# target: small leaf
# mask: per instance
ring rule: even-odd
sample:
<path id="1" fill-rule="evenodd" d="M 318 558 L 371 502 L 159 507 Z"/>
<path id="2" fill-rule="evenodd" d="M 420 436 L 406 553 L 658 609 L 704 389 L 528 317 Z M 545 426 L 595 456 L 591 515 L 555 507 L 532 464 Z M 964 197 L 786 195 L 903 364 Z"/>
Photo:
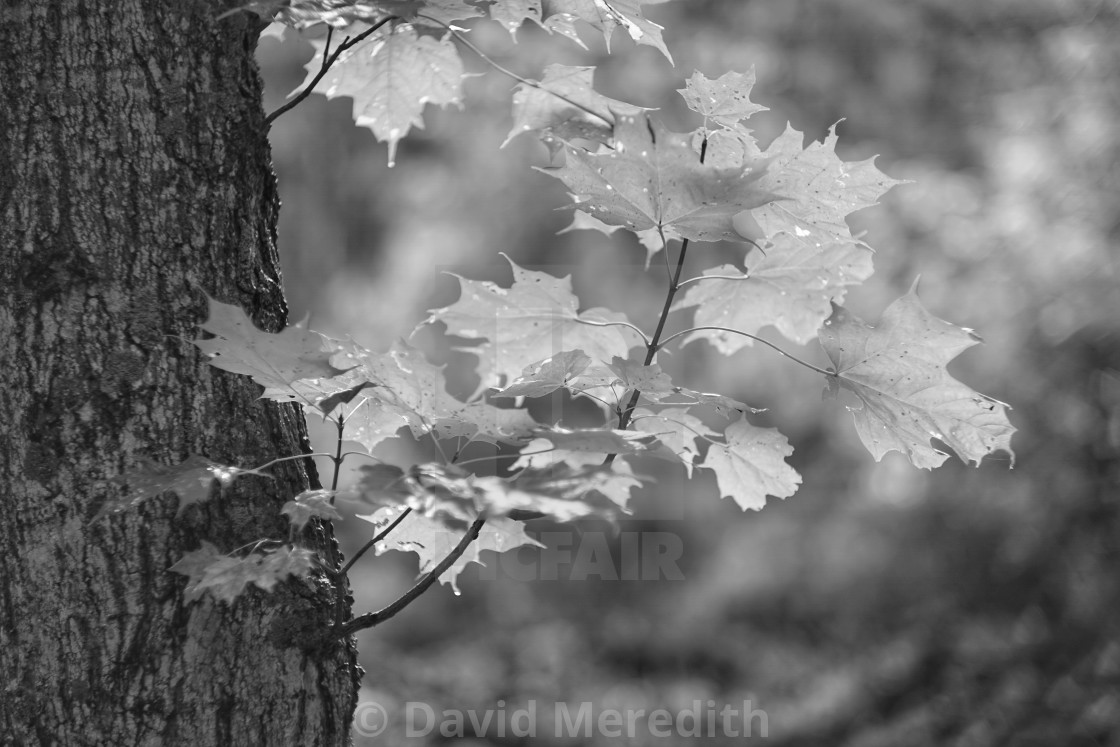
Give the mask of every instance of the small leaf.
<path id="1" fill-rule="evenodd" d="M 697 417 L 689 413 L 688 408 L 678 407 L 669 407 L 656 412 L 646 408 L 635 408 L 631 422 L 637 431 L 655 436 L 670 457 L 683 463 L 687 473 L 691 478 L 693 466 L 699 454 L 696 444 L 698 439 L 709 439 L 718 435 L 716 431 L 710 429 Z M 654 450 L 650 452 L 655 456 L 665 456 L 660 451 Z"/>
<path id="2" fill-rule="evenodd" d="M 608 454 L 632 454 L 647 451 L 655 444 L 655 439 L 647 434 L 604 428 L 568 429 L 555 427 L 548 430 L 539 430 L 539 436 L 523 447 L 521 451 L 522 456 L 511 465 L 511 469 L 544 469 L 554 465 L 566 464 L 576 468 L 601 464 Z"/>
<path id="3" fill-rule="evenodd" d="M 673 385 L 669 376 L 664 374 L 659 364 L 645 365 L 636 361 L 622 358 L 615 356 L 608 368 L 619 376 L 619 381 L 624 387 L 626 391 L 636 390 L 653 400 L 658 400 L 673 393 Z"/>
<path id="4" fill-rule="evenodd" d="M 581 350 L 573 350 L 560 353 L 526 367 L 520 376 L 508 386 L 495 392 L 494 397 L 537 397 L 546 395 L 567 386 L 569 382 L 587 368 L 592 360 Z"/>
<path id="5" fill-rule="evenodd" d="M 430 433 L 442 438 L 463 437 L 489 442 L 513 442 L 528 436 L 536 423 L 524 409 L 499 408 L 484 402 L 462 402 L 448 393 L 442 368 L 430 364 L 422 353 L 401 340 L 385 353 L 374 352 L 352 342 L 336 343 L 337 354 L 331 360 L 350 367 L 345 374 L 331 379 L 296 382 L 293 387 L 300 398 L 309 401 L 324 401 L 331 396 L 359 389 L 353 400 L 357 402 L 346 415 L 346 437 L 361 444 L 369 451 L 407 425 L 417 438 Z"/>
<path id="6" fill-rule="evenodd" d="M 743 510 L 761 510 L 765 505 L 767 495 L 783 498 L 793 495 L 802 481 L 800 475 L 785 463 L 784 459 L 794 451 L 785 437 L 774 428 L 759 428 L 749 423 L 745 416 L 727 427 L 724 434 L 727 444 L 712 444 L 701 467 L 715 471 L 721 497 L 732 497 Z"/>
<path id="7" fill-rule="evenodd" d="M 834 125 L 823 142 L 813 142 L 803 148 L 804 135 L 788 125 L 784 133 L 774 140 L 761 156 L 770 163 L 758 186 L 784 198 L 762 206 L 751 213 L 769 238 L 783 231 L 795 235 L 811 226 L 836 240 L 853 241 L 846 219 L 851 213 L 875 205 L 880 197 L 892 187 L 907 182 L 891 179 L 877 169 L 872 158 L 857 162 L 843 162 L 836 156 L 835 147 L 838 139 Z M 729 132 L 724 137 L 737 137 Z"/>
<path id="8" fill-rule="evenodd" d="M 203 541 L 201 549 L 188 553 L 168 570 L 189 576 L 183 599 L 188 602 L 200 599 L 205 592 L 228 604 L 233 604 L 250 583 L 266 591 L 270 591 L 281 581 L 291 576 L 307 576 L 315 567 L 316 556 L 313 550 L 286 545 L 272 550 L 251 553 L 244 557 L 236 557 L 224 554 L 209 542 Z"/>
<path id="9" fill-rule="evenodd" d="M 614 149 L 602 154 L 593 154 L 570 145 L 565 150 L 566 159 L 563 167 L 540 170 L 563 181 L 572 193 L 579 209 L 607 224 L 621 226 L 636 232 L 659 228 L 667 237 L 686 238 L 697 241 L 744 240 L 734 229 L 733 217 L 742 211 L 762 206 L 774 200 L 777 195 L 759 186 L 766 167 L 765 159 L 758 158 L 725 165 L 702 163 L 690 144 L 690 136 L 670 132 L 658 123 L 639 114 L 618 116 L 615 127 Z"/>
<path id="10" fill-rule="evenodd" d="M 677 90 L 682 95 L 688 107 L 703 116 L 705 129 L 713 122 L 723 127 L 730 128 L 739 127 L 741 121 L 768 108 L 749 101 L 749 95 L 755 83 L 755 72 L 753 67 L 746 73 L 728 72 L 714 80 L 709 79 L 697 70 L 686 83 L 686 88 Z"/>
<path id="11" fill-rule="evenodd" d="M 689 398 L 694 404 L 710 405 L 716 408 L 717 412 L 725 418 L 731 418 L 737 415 L 748 413 L 762 413 L 764 409 L 755 408 L 725 395 L 700 392 L 682 387 L 674 387 L 675 392 Z"/>
<path id="12" fill-rule="evenodd" d="M 362 477 L 357 486 L 365 501 L 392 505 L 404 505 L 428 517 L 439 519 L 450 527 L 464 527 L 477 515 L 476 494 L 472 475 L 453 465 L 428 463 L 413 466 L 406 472 L 390 465 L 366 465 L 361 468 Z"/>
<path id="13" fill-rule="evenodd" d="M 484 17 L 480 10 L 468 4 L 466 0 L 420 0 L 412 4 L 416 7 L 413 14 L 403 13 L 397 14 L 409 18 L 418 26 L 431 26 L 443 29 L 445 25 L 451 25 L 455 22 Z M 502 0 L 503 4 L 508 0 Z"/>
<path id="14" fill-rule="evenodd" d="M 302 324 L 293 325 L 276 334 L 268 333 L 257 328 L 243 310 L 236 306 L 219 302 L 207 296 L 209 307 L 208 319 L 200 325 L 202 330 L 214 334 L 213 338 L 192 341 L 202 352 L 210 357 L 209 363 L 216 368 L 252 377 L 254 381 L 267 388 L 265 396 L 275 399 L 286 399 L 294 396 L 293 383 L 299 380 L 336 376 L 344 371 L 329 364 L 332 350 L 322 335 L 304 328 Z"/>
<path id="15" fill-rule="evenodd" d="M 90 523 L 96 522 L 105 516 L 119 513 L 166 492 L 175 492 L 179 499 L 177 516 L 181 516 L 188 506 L 207 500 L 213 483 L 216 478 L 215 470 L 231 470 L 236 468 L 225 467 L 197 455 L 192 455 L 182 463 L 172 466 L 163 465 L 146 458 L 139 458 L 140 466 L 113 478 L 111 482 L 125 485 L 129 491 L 119 498 L 107 500 Z"/>
<path id="16" fill-rule="evenodd" d="M 541 24 L 547 30 L 565 35 L 583 46 L 573 25 L 577 21 L 584 21 L 602 33 L 609 53 L 611 38 L 615 29 L 621 26 L 637 44 L 651 46 L 661 52 L 671 64 L 672 59 L 661 37 L 662 27 L 646 19 L 642 13 L 643 0 L 544 0 L 543 14 L 545 21 Z M 644 0 L 644 4 L 652 4 L 660 0 Z"/>
<path id="17" fill-rule="evenodd" d="M 513 271 L 514 281 L 508 290 L 488 281 L 475 281 L 459 277 L 461 288 L 460 299 L 450 306 L 432 311 L 425 324 L 442 321 L 450 334 L 471 339 L 485 340 L 484 344 L 464 350 L 480 357 L 478 371 L 483 389 L 516 380 L 526 366 L 567 350 L 581 349 L 594 360 L 609 360 L 616 355 L 624 356 L 642 340 L 631 330 L 618 326 L 596 326 L 605 322 L 625 321 L 623 314 L 597 309 L 578 312 L 579 299 L 572 293 L 570 277 L 557 278 L 545 273 L 523 269 L 507 258 Z"/>
<path id="18" fill-rule="evenodd" d="M 406 483 L 406 473 L 400 468 L 393 465 L 380 463 L 371 465 L 362 465 L 357 469 L 361 475 L 356 488 L 363 498 L 375 503 L 392 504 L 404 503 L 412 494 L 412 489 Z"/>
<path id="19" fill-rule="evenodd" d="M 542 19 L 541 12 L 541 0 L 503 0 L 499 2 L 494 2 L 489 7 L 489 13 L 491 18 L 501 24 L 512 36 L 525 20 L 533 20 L 540 25 Z"/>
<path id="20" fill-rule="evenodd" d="M 931 438 L 937 438 L 953 449 L 963 461 L 977 463 L 994 451 L 1003 450 L 1014 456 L 1009 442 L 1015 430 L 1009 423 L 1003 404 L 978 393 L 951 377 L 945 366 L 962 351 L 980 342 L 975 333 L 932 316 L 919 302 L 914 284 L 909 293 L 888 306 L 878 326 L 872 328 L 839 306 L 821 330 L 820 341 L 838 373 L 832 380 L 853 393 L 862 403 L 862 408 L 851 408 L 860 439 L 877 461 L 892 449 L 905 453 L 915 466 L 926 469 L 941 465 L 948 456 L 930 445 Z"/>
<path id="21" fill-rule="evenodd" d="M 691 285 L 673 310 L 695 307 L 694 325 L 727 327 L 750 334 L 757 334 L 764 327 L 773 326 L 786 337 L 800 344 L 810 341 L 831 313 L 832 302 L 842 300 L 848 286 L 861 282 L 872 274 L 871 249 L 858 241 L 839 241 L 814 228 L 805 230 L 803 237 L 780 233 L 762 252 L 756 249 L 748 256 L 749 273 L 731 264 L 706 270 L 703 274 L 738 278 L 704 280 Z M 685 338 L 685 344 L 698 339 L 707 339 L 723 354 L 730 355 L 753 343 L 750 338 L 724 331 L 708 329 L 696 331 Z"/>
<path id="22" fill-rule="evenodd" d="M 342 516 L 331 503 L 331 499 L 336 495 L 336 491 L 328 490 L 306 490 L 297 495 L 294 499 L 286 502 L 281 509 L 281 513 L 287 515 L 292 526 L 297 531 L 302 531 L 313 517 L 329 520 L 342 520 Z"/>
<path id="23" fill-rule="evenodd" d="M 480 500 L 490 514 L 503 515 L 515 511 L 526 511 L 539 513 L 559 521 L 568 521 L 592 515 L 611 520 L 615 519 L 619 510 L 625 511 L 632 489 L 641 485 L 641 481 L 632 474 L 625 462 L 617 462 L 619 469 L 604 467 L 575 467 L 565 464 L 558 464 L 548 468 L 523 470 L 511 478 L 489 477 L 476 478 L 475 483 L 481 492 Z"/>
<path id="24" fill-rule="evenodd" d="M 461 529 L 451 530 L 441 521 L 413 512 L 402 520 L 393 533 L 375 547 L 377 555 L 391 550 L 417 553 L 420 573 L 425 573 L 433 569 L 457 546 L 465 530 Z M 504 517 L 494 517 L 484 524 L 477 539 L 468 546 L 465 551 L 440 577 L 439 582 L 450 585 L 458 595 L 457 578 L 469 563 L 483 564 L 481 554 L 486 551 L 505 552 L 524 545 L 542 547 L 543 545 L 525 534 L 523 523 Z M 380 528 L 399 514 L 399 510 L 388 506 L 368 516 L 358 516 Z"/>
<path id="25" fill-rule="evenodd" d="M 376 385 L 370 382 L 361 382 L 361 383 L 339 392 L 329 395 L 318 402 L 317 407 L 321 410 L 324 415 L 328 415 L 337 407 L 341 404 L 348 404 L 359 394 L 365 389 Z"/>
<path id="26" fill-rule="evenodd" d="M 370 128 L 378 140 L 387 142 L 389 163 L 394 164 L 397 144 L 414 127 L 423 127 L 422 112 L 425 104 L 445 105 L 461 103 L 462 63 L 455 47 L 448 38 L 419 37 L 411 25 L 404 24 L 374 35 L 342 53 L 335 64 L 314 89 L 330 98 L 348 96 L 354 99 L 353 116 L 357 125 Z M 296 91 L 302 91 L 319 73 L 322 59 L 320 55 L 308 62 L 308 78 Z"/>

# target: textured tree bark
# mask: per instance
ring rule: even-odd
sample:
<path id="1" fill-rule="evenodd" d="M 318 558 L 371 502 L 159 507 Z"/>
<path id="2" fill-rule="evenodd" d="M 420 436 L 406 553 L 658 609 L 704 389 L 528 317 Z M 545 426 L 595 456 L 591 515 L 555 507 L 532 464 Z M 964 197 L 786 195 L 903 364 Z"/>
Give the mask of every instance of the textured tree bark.
<path id="1" fill-rule="evenodd" d="M 311 581 L 286 581 L 272 594 L 251 588 L 233 607 L 210 600 L 183 604 L 184 577 L 166 569 L 204 538 L 227 551 L 264 537 L 287 537 L 279 506 L 316 478 L 308 459 L 278 464 L 275 481 L 247 476 L 176 518 L 178 499 L 170 492 L 127 512 L 90 523 L 102 501 L 124 489 L 108 480 L 135 466 L 140 456 L 173 465 L 196 453 L 227 464 L 253 466 L 307 447 L 302 417 L 294 408 L 258 400 L 260 388 L 247 379 L 205 366 L 192 340 L 207 308 L 202 292 L 244 307 L 265 330 L 277 331 L 287 317 L 274 242 L 278 202 L 253 55 L 257 29 L 246 13 L 215 21 L 221 8 L 204 0 L 145 2 L 138 0 L 9 0 L 0 7 L 0 620 L 0 743 L 87 745 L 346 745 L 359 673 L 352 644 L 316 637 L 332 619 L 334 589 L 326 575 Z M 337 567 L 338 551 L 327 529 L 312 538 L 328 566 Z"/>

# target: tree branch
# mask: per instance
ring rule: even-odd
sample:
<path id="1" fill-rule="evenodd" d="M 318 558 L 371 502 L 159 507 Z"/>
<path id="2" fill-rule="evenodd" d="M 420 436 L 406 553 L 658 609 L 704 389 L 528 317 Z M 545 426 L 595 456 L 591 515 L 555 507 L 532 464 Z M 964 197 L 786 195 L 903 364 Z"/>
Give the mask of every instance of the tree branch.
<path id="1" fill-rule="evenodd" d="M 266 124 L 270 125 L 278 117 L 296 106 L 309 96 L 331 67 L 344 52 L 367 38 L 387 23 L 398 18 L 397 16 L 389 16 L 382 19 L 365 31 L 354 37 L 345 39 L 328 58 L 328 54 L 333 28 L 329 29 L 320 70 L 309 84 L 294 98 L 270 114 L 266 118 Z"/>
<path id="2" fill-rule="evenodd" d="M 353 619 L 337 630 L 339 637 L 347 637 L 365 629 L 373 627 L 393 617 L 421 595 L 434 583 L 438 580 L 439 576 L 454 564 L 467 548 L 478 536 L 487 519 L 480 517 L 471 524 L 466 533 L 453 550 L 431 571 L 426 574 L 408 591 L 394 602 L 379 611 L 363 615 Z"/>

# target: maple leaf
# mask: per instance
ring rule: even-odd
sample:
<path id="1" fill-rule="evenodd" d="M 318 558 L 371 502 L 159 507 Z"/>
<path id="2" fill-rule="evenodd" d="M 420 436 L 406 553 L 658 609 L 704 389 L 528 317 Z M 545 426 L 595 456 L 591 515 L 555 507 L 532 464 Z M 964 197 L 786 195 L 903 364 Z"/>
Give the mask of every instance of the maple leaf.
<path id="1" fill-rule="evenodd" d="M 860 242 L 835 240 L 814 229 L 801 231 L 805 236 L 781 233 L 766 245 L 765 252 L 754 248 L 746 260 L 750 271 L 744 272 L 731 264 L 708 269 L 702 275 L 717 277 L 694 283 L 674 306 L 673 311 L 696 306 L 694 326 L 721 326 L 756 335 L 763 327 L 772 326 L 789 339 L 803 345 L 815 337 L 820 326 L 831 313 L 832 301 L 841 302 L 847 287 L 863 281 L 872 274 L 871 249 Z M 753 343 L 750 338 L 718 330 L 699 330 L 686 337 L 683 344 L 706 338 L 723 354 L 729 355 Z"/>
<path id="2" fill-rule="evenodd" d="M 637 431 L 653 435 L 666 451 L 654 450 L 650 453 L 655 456 L 667 456 L 684 464 L 688 477 L 692 476 L 692 468 L 699 454 L 696 444 L 698 439 L 708 439 L 719 434 L 715 431 L 709 428 L 697 417 L 689 413 L 688 407 L 669 407 L 656 411 L 640 407 L 634 409 L 631 422 Z"/>
<path id="3" fill-rule="evenodd" d="M 836 133 L 833 127 L 824 141 L 802 148 L 803 134 L 789 127 L 763 152 L 744 131 L 721 130 L 710 135 L 708 155 L 711 162 L 732 166 L 764 158 L 769 164 L 758 185 L 782 197 L 734 218 L 737 230 L 765 243 L 748 254 L 749 273 L 729 264 L 703 273 L 736 278 L 698 281 L 673 308 L 696 307 L 695 326 L 721 326 L 755 335 L 764 326 L 774 326 L 785 336 L 801 344 L 810 340 L 831 312 L 832 303 L 842 301 L 848 287 L 863 281 L 872 274 L 871 249 L 853 237 L 845 219 L 852 212 L 875 204 L 879 197 L 892 186 L 903 183 L 885 176 L 874 165 L 874 158 L 849 164 L 835 156 Z M 708 339 L 721 352 L 729 355 L 751 344 L 750 338 L 719 330 L 698 330 L 684 340 Z"/>
<path id="4" fill-rule="evenodd" d="M 765 505 L 767 495 L 783 498 L 793 495 L 802 481 L 800 475 L 783 460 L 794 451 L 786 438 L 775 429 L 757 427 L 748 422 L 745 416 L 725 428 L 725 444 L 713 443 L 700 467 L 713 470 L 716 475 L 721 497 L 731 497 L 744 510 L 761 510 Z"/>
<path id="5" fill-rule="evenodd" d="M 759 186 L 783 197 L 753 211 L 752 215 L 769 238 L 782 231 L 797 235 L 798 227 L 803 231 L 816 228 L 833 238 L 845 241 L 853 240 L 845 218 L 853 212 L 875 205 L 880 197 L 892 187 L 906 182 L 889 178 L 874 165 L 875 157 L 856 162 L 842 162 L 834 150 L 838 139 L 834 124 L 823 142 L 813 142 L 803 148 L 804 135 L 790 125 L 761 155 L 769 162 L 769 168 L 759 181 Z"/>
<path id="6" fill-rule="evenodd" d="M 689 108 L 703 116 L 705 130 L 709 130 L 709 121 L 726 128 L 738 128 L 741 121 L 768 108 L 749 101 L 749 94 L 756 81 L 754 67 L 746 73 L 728 72 L 713 81 L 698 71 L 693 72 L 684 89 L 678 89 Z"/>
<path id="7" fill-rule="evenodd" d="M 532 20 L 539 24 L 542 22 L 542 0 L 502 0 L 498 2 L 493 2 L 488 8 L 491 19 L 501 24 L 512 36 L 525 20 Z"/>
<path id="8" fill-rule="evenodd" d="M 820 341 L 837 371 L 829 380 L 829 390 L 839 387 L 853 392 L 863 406 L 851 409 L 860 439 L 877 461 L 887 452 L 895 450 L 905 453 L 915 466 L 926 469 L 941 465 L 948 455 L 931 446 L 930 438 L 936 438 L 951 447 L 963 461 L 979 463 L 986 455 L 1001 449 L 1014 456 L 1009 441 L 1015 430 L 1006 418 L 1005 405 L 972 390 L 949 375 L 946 365 L 964 350 L 981 341 L 973 331 L 953 325 L 931 315 L 918 300 L 915 283 L 910 292 L 887 307 L 878 326 L 869 326 L 838 305 L 820 333 Z"/>
<path id="9" fill-rule="evenodd" d="M 412 512 L 404 518 L 391 535 L 376 546 L 375 551 L 378 555 L 391 550 L 417 553 L 419 559 L 419 571 L 424 573 L 433 569 L 459 544 L 465 530 L 451 530 L 441 521 Z M 545 546 L 525 534 L 523 523 L 504 517 L 494 517 L 484 524 L 478 536 L 439 578 L 441 583 L 450 585 L 455 593 L 459 594 L 457 578 L 470 562 L 482 565 L 481 553 L 486 551 L 505 552 L 525 545 L 540 547 Z M 396 507 L 385 507 L 370 515 L 357 517 L 382 527 L 400 515 L 401 509 Z"/>
<path id="10" fill-rule="evenodd" d="M 501 441 L 516 441 L 528 435 L 537 424 L 524 409 L 499 408 L 484 402 L 462 402 L 447 392 L 443 368 L 430 364 L 420 351 L 399 340 L 387 353 L 376 353 L 350 341 L 336 343 L 335 362 L 349 367 L 344 374 L 330 379 L 296 382 L 293 386 L 300 398 L 323 402 L 339 393 L 357 391 L 357 402 L 345 416 L 347 438 L 362 444 L 370 453 L 382 441 L 393 437 L 398 430 L 407 425 L 417 438 L 430 433 L 441 438 L 464 437 L 492 442 Z"/>
<path id="11" fill-rule="evenodd" d="M 580 138 L 606 143 L 611 136 L 616 115 L 631 115 L 643 112 L 642 108 L 600 94 L 593 89 L 594 66 L 583 67 L 551 64 L 545 67 L 542 80 L 534 86 L 522 83 L 515 88 L 512 99 L 513 125 L 502 146 L 503 147 L 519 134 L 532 131 L 550 131 L 562 139 Z"/>
<path id="12" fill-rule="evenodd" d="M 489 514 L 503 515 L 515 510 L 539 513 L 559 521 L 568 521 L 592 515 L 611 520 L 615 519 L 619 510 L 625 511 L 632 489 L 641 485 L 641 481 L 631 473 L 623 461 L 621 469 L 593 466 L 574 467 L 568 464 L 557 464 L 541 469 L 524 469 L 511 478 L 491 477 L 480 477 L 473 480 L 480 492 L 480 499 Z"/>
<path id="13" fill-rule="evenodd" d="M 224 554 L 214 545 L 204 540 L 200 549 L 188 553 L 168 569 L 189 577 L 183 599 L 188 602 L 200 599 L 205 592 L 228 604 L 234 603 L 250 583 L 266 591 L 270 591 L 281 581 L 293 575 L 299 577 L 307 576 L 315 567 L 316 557 L 314 550 L 286 545 L 262 552 L 254 552 L 242 558 Z"/>
<path id="14" fill-rule="evenodd" d="M 577 230 L 595 230 L 609 236 L 621 229 L 621 226 L 612 226 L 578 209 L 574 209 L 572 223 L 557 232 L 558 235 Z M 646 251 L 645 270 L 649 269 L 653 257 L 666 247 L 657 227 L 647 229 L 633 232 L 641 245 Z"/>
<path id="15" fill-rule="evenodd" d="M 125 485 L 129 490 L 119 498 L 106 500 L 92 520 L 96 522 L 105 516 L 118 513 L 137 506 L 143 502 L 166 492 L 175 492 L 179 498 L 178 517 L 191 505 L 207 501 L 212 484 L 217 477 L 216 470 L 230 469 L 197 455 L 192 455 L 180 464 L 172 466 L 163 465 L 145 457 L 140 459 L 140 466 L 113 478 L 111 482 Z"/>
<path id="16" fill-rule="evenodd" d="M 447 105 L 461 103 L 462 62 L 450 38 L 437 39 L 427 36 L 419 37 L 411 24 L 400 24 L 387 31 L 379 32 L 342 53 L 334 65 L 316 86 L 315 90 L 329 97 L 348 96 L 354 98 L 353 115 L 357 125 L 370 128 L 378 139 L 388 143 L 388 158 L 390 165 L 394 164 L 397 144 L 413 126 L 423 128 L 422 112 L 425 104 Z M 291 95 L 301 93 L 320 72 L 320 53 L 307 62 L 308 77 Z"/>
<path id="17" fill-rule="evenodd" d="M 609 53 L 611 38 L 615 30 L 621 26 L 637 44 L 652 46 L 662 53 L 672 64 L 672 58 L 665 45 L 661 35 L 662 27 L 646 19 L 642 13 L 643 0 L 544 0 L 542 26 L 547 30 L 567 36 L 583 46 L 574 25 L 576 21 L 583 21 L 602 33 Z M 644 4 L 654 4 L 661 0 L 644 0 Z"/>
<path id="18" fill-rule="evenodd" d="M 374 21 L 393 12 L 387 7 L 392 5 L 382 0 L 371 0 L 367 2 L 352 0 L 266 0 L 266 2 L 253 3 L 245 8 L 285 25 L 300 30 L 322 23 L 337 29 L 345 28 L 356 22 Z"/>
<path id="19" fill-rule="evenodd" d="M 342 516 L 334 507 L 331 502 L 337 491 L 320 489 L 318 490 L 305 490 L 283 505 L 280 512 L 288 516 L 291 526 L 297 531 L 302 531 L 313 517 L 334 520 L 342 520 Z"/>
<path id="20" fill-rule="evenodd" d="M 541 469 L 553 464 L 566 463 L 576 468 L 601 463 L 607 454 L 633 454 L 648 450 L 654 444 L 654 438 L 646 434 L 631 431 L 606 428 L 585 428 L 569 429 L 556 426 L 536 431 L 537 436 L 522 448 L 522 455 L 510 468 L 515 470 L 524 468 Z"/>
<path id="21" fill-rule="evenodd" d="M 584 371 L 592 361 L 581 349 L 564 352 L 530 365 L 523 370 L 522 375 L 505 387 L 495 392 L 494 397 L 540 397 L 566 387 L 570 381 Z"/>
<path id="22" fill-rule="evenodd" d="M 468 4 L 466 0 L 422 0 L 413 4 L 413 13 L 401 13 L 402 17 L 408 18 L 418 25 L 432 25 L 442 28 L 449 26 L 454 22 L 483 17 L 483 13 L 477 8 Z"/>
<path id="23" fill-rule="evenodd" d="M 579 299 L 572 293 L 570 276 L 559 278 L 540 272 L 523 269 L 507 257 L 514 276 L 513 285 L 507 289 L 488 281 L 475 281 L 457 276 L 461 285 L 460 299 L 450 306 L 434 310 L 423 324 L 443 321 L 449 334 L 472 339 L 486 340 L 482 345 L 462 349 L 479 357 L 480 390 L 516 380 L 526 366 L 566 350 L 581 349 L 594 360 L 609 360 L 615 355 L 625 355 L 642 340 L 636 333 L 626 327 L 601 325 L 625 321 L 624 315 L 601 308 L 578 312 Z"/>
<path id="24" fill-rule="evenodd" d="M 464 528 L 478 515 L 477 492 L 472 475 L 457 466 L 437 463 L 412 465 L 407 472 L 391 465 L 367 465 L 360 468 L 362 476 L 357 487 L 360 492 L 382 504 L 407 506 L 429 518 L 439 519 L 450 528 Z"/>
<path id="25" fill-rule="evenodd" d="M 345 371 L 330 364 L 331 348 L 323 336 L 307 329 L 301 324 L 292 325 L 278 333 L 267 333 L 257 328 L 243 310 L 236 306 L 219 302 L 207 296 L 209 307 L 208 319 L 199 326 L 204 331 L 213 334 L 213 338 L 192 341 L 209 359 L 209 364 L 223 370 L 248 376 L 266 388 L 264 397 L 272 399 L 289 399 L 297 394 L 291 385 L 298 380 L 337 376 Z"/>
<path id="26" fill-rule="evenodd" d="M 658 364 L 645 365 L 644 363 L 628 359 L 624 359 L 616 356 L 607 367 L 618 376 L 618 383 L 622 385 L 625 391 L 637 390 L 651 399 L 656 400 L 673 393 L 673 385 L 669 376 L 663 372 Z"/>
<path id="27" fill-rule="evenodd" d="M 728 165 L 701 163 L 688 135 L 672 133 L 643 114 L 616 117 L 614 150 L 601 154 L 594 154 L 567 144 L 563 167 L 538 169 L 563 181 L 572 193 L 579 209 L 609 225 L 623 226 L 635 232 L 658 228 L 667 238 L 686 238 L 698 241 L 745 240 L 735 229 L 733 219 L 738 213 L 760 207 L 775 199 L 775 194 L 760 187 L 766 164 L 764 159 L 744 160 Z"/>

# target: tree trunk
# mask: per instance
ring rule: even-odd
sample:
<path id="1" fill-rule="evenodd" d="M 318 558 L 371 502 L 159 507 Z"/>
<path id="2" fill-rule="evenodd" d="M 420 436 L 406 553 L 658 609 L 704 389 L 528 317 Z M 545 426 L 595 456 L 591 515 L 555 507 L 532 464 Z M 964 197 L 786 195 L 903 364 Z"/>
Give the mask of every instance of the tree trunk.
<path id="1" fill-rule="evenodd" d="M 210 368 L 190 342 L 207 309 L 202 290 L 223 301 L 242 305 L 265 330 L 282 329 L 286 315 L 275 245 L 277 198 L 253 53 L 258 27 L 244 12 L 218 21 L 219 6 L 205 1 L 147 2 L 116 0 L 9 0 L 0 14 L 0 435 L 0 744 L 131 745 L 346 745 L 359 673 L 352 644 L 316 637 L 332 620 L 334 589 L 328 577 L 283 583 L 271 594 L 252 588 L 232 606 L 211 600 L 183 603 L 184 577 L 166 569 L 204 539 L 227 551 L 265 537 L 287 537 L 281 503 L 317 480 L 309 460 L 288 461 L 273 469 L 276 480 L 245 477 L 177 516 L 178 498 L 171 492 L 120 514 L 90 523 L 103 500 L 123 493 L 110 479 L 136 466 L 139 457 L 175 465 L 193 454 L 248 468 L 307 448 L 302 416 L 291 406 L 258 400 L 261 388 L 247 379 Z M 312 539 L 328 567 L 337 567 L 338 550 L 326 529 Z"/>

